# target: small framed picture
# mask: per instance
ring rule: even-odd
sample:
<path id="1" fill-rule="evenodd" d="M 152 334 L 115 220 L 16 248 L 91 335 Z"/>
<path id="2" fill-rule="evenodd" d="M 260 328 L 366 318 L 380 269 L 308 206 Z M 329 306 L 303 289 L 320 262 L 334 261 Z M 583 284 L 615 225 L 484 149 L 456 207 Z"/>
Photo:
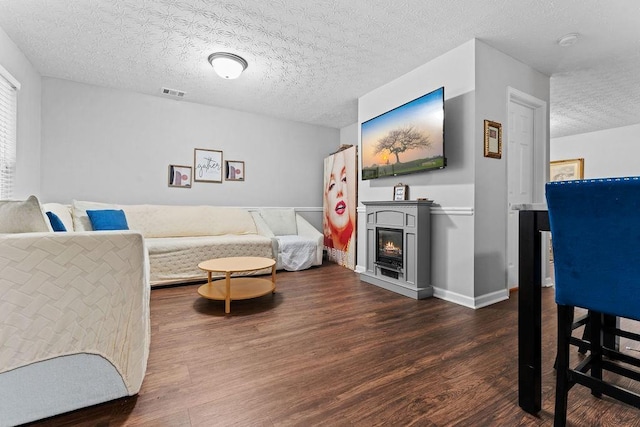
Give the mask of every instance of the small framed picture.
<path id="1" fill-rule="evenodd" d="M 197 182 L 213 182 L 222 183 L 222 163 L 223 155 L 222 151 L 205 149 L 194 149 L 194 180 Z"/>
<path id="2" fill-rule="evenodd" d="M 168 185 L 170 187 L 191 188 L 192 180 L 192 167 L 188 166 L 178 165 L 169 165 Z"/>
<path id="3" fill-rule="evenodd" d="M 584 158 L 577 158 L 573 159 L 554 161 L 550 161 L 550 181 L 579 180 L 584 178 Z"/>
<path id="4" fill-rule="evenodd" d="M 244 161 L 237 161 L 229 160 L 225 162 L 225 179 L 228 181 L 245 181 L 245 168 Z"/>
<path id="5" fill-rule="evenodd" d="M 484 120 L 484 156 L 486 157 L 500 159 L 502 152 L 502 125 L 499 123 L 487 120 Z"/>
<path id="6" fill-rule="evenodd" d="M 407 189 L 407 185 L 404 185 L 401 183 L 395 186 L 394 187 L 394 201 L 400 201 L 407 200 L 408 193 Z"/>

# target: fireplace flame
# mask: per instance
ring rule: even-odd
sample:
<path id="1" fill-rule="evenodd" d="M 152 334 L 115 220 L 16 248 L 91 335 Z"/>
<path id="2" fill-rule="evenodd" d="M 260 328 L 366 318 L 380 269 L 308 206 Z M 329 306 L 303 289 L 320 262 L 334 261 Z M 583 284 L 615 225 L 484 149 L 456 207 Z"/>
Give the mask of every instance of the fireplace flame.
<path id="1" fill-rule="evenodd" d="M 401 248 L 395 246 L 394 242 L 391 241 L 387 241 L 384 245 L 383 249 L 385 253 L 390 254 L 400 255 L 401 253 Z"/>

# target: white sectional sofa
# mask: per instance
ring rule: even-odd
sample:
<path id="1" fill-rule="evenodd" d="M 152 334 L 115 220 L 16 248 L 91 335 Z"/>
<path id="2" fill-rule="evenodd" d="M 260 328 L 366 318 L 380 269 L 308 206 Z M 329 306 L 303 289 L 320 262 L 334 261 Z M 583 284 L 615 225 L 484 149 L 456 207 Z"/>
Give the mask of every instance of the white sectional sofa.
<path id="1" fill-rule="evenodd" d="M 121 209 L 125 214 L 129 229 L 137 231 L 143 235 L 149 254 L 151 276 L 149 282 L 153 286 L 204 280 L 208 275 L 197 267 L 198 263 L 207 259 L 234 256 L 256 256 L 276 259 L 278 269 L 299 270 L 322 264 L 322 234 L 318 231 L 292 209 L 263 209 L 251 211 L 240 208 L 208 206 L 164 205 L 118 205 L 84 201 L 73 201 L 70 206 L 53 203 L 44 204 L 42 209 L 56 213 L 68 231 L 92 231 L 91 223 L 87 215 L 86 210 Z M 267 270 L 254 272 L 250 274 L 268 274 Z M 269 224 L 276 227 L 275 234 Z M 291 233 L 285 236 L 282 231 Z"/>

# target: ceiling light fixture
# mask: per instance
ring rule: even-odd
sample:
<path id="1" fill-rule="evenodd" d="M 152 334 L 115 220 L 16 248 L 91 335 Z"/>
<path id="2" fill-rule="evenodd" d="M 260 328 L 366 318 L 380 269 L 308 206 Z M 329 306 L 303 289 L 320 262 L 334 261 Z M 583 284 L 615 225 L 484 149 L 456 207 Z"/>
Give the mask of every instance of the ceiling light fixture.
<path id="1" fill-rule="evenodd" d="M 558 45 L 562 47 L 566 47 L 574 45 L 577 41 L 579 37 L 579 33 L 570 33 L 560 37 L 557 41 Z"/>
<path id="2" fill-rule="evenodd" d="M 221 77 L 228 79 L 237 79 L 248 66 L 247 60 L 237 55 L 225 52 L 216 52 L 209 55 L 208 60 L 211 64 L 215 72 Z"/>

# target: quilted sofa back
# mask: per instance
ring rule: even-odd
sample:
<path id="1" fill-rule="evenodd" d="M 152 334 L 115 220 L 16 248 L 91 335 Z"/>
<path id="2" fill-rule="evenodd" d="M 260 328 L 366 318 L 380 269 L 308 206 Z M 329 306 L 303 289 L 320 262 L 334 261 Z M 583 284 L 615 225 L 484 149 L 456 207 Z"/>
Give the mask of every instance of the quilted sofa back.
<path id="1" fill-rule="evenodd" d="M 149 204 L 133 205 L 122 205 L 93 202 L 79 201 L 74 200 L 69 210 L 73 220 L 73 231 L 88 231 L 92 230 L 90 222 L 86 212 L 87 209 L 122 209 L 125 213 L 129 229 L 140 232 L 145 238 L 180 237 L 211 236 L 230 234 L 242 235 L 249 234 L 259 234 L 252 216 L 247 210 L 237 208 L 212 206 L 168 205 L 153 205 Z M 55 204 L 47 204 L 44 209 L 51 209 Z"/>
<path id="2" fill-rule="evenodd" d="M 159 205 L 119 205 L 118 207 L 124 211 L 130 229 L 141 232 L 145 238 L 164 237 L 213 236 L 228 234 L 257 234 L 256 225 L 250 213 L 246 210 L 235 208 L 208 206 L 181 206 Z"/>

